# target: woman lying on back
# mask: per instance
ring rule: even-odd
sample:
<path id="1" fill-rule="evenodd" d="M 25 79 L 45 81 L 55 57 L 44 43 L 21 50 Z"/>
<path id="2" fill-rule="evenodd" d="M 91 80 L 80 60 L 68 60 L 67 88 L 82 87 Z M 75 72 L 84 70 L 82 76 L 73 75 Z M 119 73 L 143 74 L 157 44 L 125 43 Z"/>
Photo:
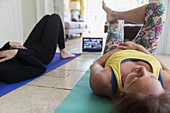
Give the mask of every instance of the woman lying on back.
<path id="1" fill-rule="evenodd" d="M 94 62 L 91 68 L 90 79 L 90 84 L 91 88 L 96 95 L 103 96 L 107 96 L 113 99 L 117 97 L 116 101 L 115 108 L 119 113 L 170 113 L 170 94 L 166 91 L 170 89 L 170 70 L 159 60 L 154 56 L 156 53 L 157 45 L 159 41 L 162 30 L 163 24 L 165 20 L 165 9 L 162 3 L 157 2 L 153 2 L 132 10 L 121 12 L 114 11 L 107 7 L 103 1 L 103 8 L 107 14 L 107 19 L 110 23 L 108 35 L 105 50 L 105 54 L 100 58 Z M 144 24 L 139 33 L 133 42 L 127 42 L 121 43 L 123 40 L 122 27 L 123 29 L 122 20 L 129 21 L 135 23 L 142 23 Z"/>

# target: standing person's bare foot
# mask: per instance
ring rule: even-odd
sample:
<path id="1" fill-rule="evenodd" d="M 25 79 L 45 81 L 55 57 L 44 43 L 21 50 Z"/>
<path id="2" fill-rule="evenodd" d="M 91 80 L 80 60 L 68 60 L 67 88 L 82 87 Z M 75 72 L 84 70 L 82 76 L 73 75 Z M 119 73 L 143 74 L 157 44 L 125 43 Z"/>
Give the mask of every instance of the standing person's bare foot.
<path id="1" fill-rule="evenodd" d="M 64 59 L 72 57 L 73 57 L 77 56 L 66 51 L 65 47 L 64 49 L 60 50 L 60 56 L 63 60 Z"/>
<path id="2" fill-rule="evenodd" d="M 103 0 L 102 5 L 102 7 L 107 14 L 107 20 L 108 22 L 112 22 L 118 19 L 116 13 L 116 11 L 114 11 L 108 7 L 107 7 L 105 2 L 103 1 L 105 0 Z"/>

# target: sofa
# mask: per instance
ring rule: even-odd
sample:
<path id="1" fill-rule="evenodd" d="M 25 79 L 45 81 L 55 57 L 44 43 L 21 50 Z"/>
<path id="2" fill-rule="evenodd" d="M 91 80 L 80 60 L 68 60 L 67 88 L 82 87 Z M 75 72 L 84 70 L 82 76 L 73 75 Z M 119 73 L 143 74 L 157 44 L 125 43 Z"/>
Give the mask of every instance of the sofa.
<path id="1" fill-rule="evenodd" d="M 125 41 L 133 41 L 133 40 L 136 36 L 140 30 L 143 25 L 144 24 L 124 24 L 124 37 Z"/>
<path id="2" fill-rule="evenodd" d="M 70 12 L 64 12 L 64 19 L 65 31 L 65 35 L 67 40 L 74 34 L 80 34 L 80 36 L 81 36 L 83 32 L 87 32 L 88 31 L 88 27 L 86 23 L 78 20 L 76 22 L 75 17 L 73 21 L 73 18 Z"/>

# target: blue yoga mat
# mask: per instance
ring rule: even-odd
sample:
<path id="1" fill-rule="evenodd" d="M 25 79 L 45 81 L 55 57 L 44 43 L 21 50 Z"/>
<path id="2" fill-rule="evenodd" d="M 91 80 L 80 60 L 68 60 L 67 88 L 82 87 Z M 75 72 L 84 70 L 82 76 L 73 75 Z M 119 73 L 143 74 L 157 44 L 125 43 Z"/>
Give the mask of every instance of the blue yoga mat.
<path id="1" fill-rule="evenodd" d="M 80 55 L 81 54 L 74 54 L 77 56 L 72 58 L 62 59 L 60 57 L 60 53 L 56 53 L 54 58 L 47 66 L 46 64 L 47 69 L 45 73 L 44 74 L 62 65 L 72 60 Z M 17 83 L 11 84 L 7 84 L 0 86 L 0 96 L 2 96 L 8 93 L 13 90 L 15 90 L 15 89 L 20 87 L 25 84 L 37 78 L 38 77 L 27 80 Z"/>

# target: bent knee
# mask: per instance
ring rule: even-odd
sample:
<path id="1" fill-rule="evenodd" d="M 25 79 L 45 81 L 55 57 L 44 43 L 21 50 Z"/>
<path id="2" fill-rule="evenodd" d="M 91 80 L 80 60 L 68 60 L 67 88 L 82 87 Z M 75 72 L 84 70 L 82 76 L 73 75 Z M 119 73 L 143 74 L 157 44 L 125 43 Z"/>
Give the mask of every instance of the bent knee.
<path id="1" fill-rule="evenodd" d="M 152 15 L 151 14 L 155 17 L 156 16 L 164 16 L 165 14 L 165 7 L 163 3 L 154 1 L 154 2 L 149 3 L 149 4 L 146 8 L 146 14 Z"/>
<path id="2" fill-rule="evenodd" d="M 57 19 L 61 19 L 59 15 L 55 13 L 50 16 L 53 17 Z"/>

